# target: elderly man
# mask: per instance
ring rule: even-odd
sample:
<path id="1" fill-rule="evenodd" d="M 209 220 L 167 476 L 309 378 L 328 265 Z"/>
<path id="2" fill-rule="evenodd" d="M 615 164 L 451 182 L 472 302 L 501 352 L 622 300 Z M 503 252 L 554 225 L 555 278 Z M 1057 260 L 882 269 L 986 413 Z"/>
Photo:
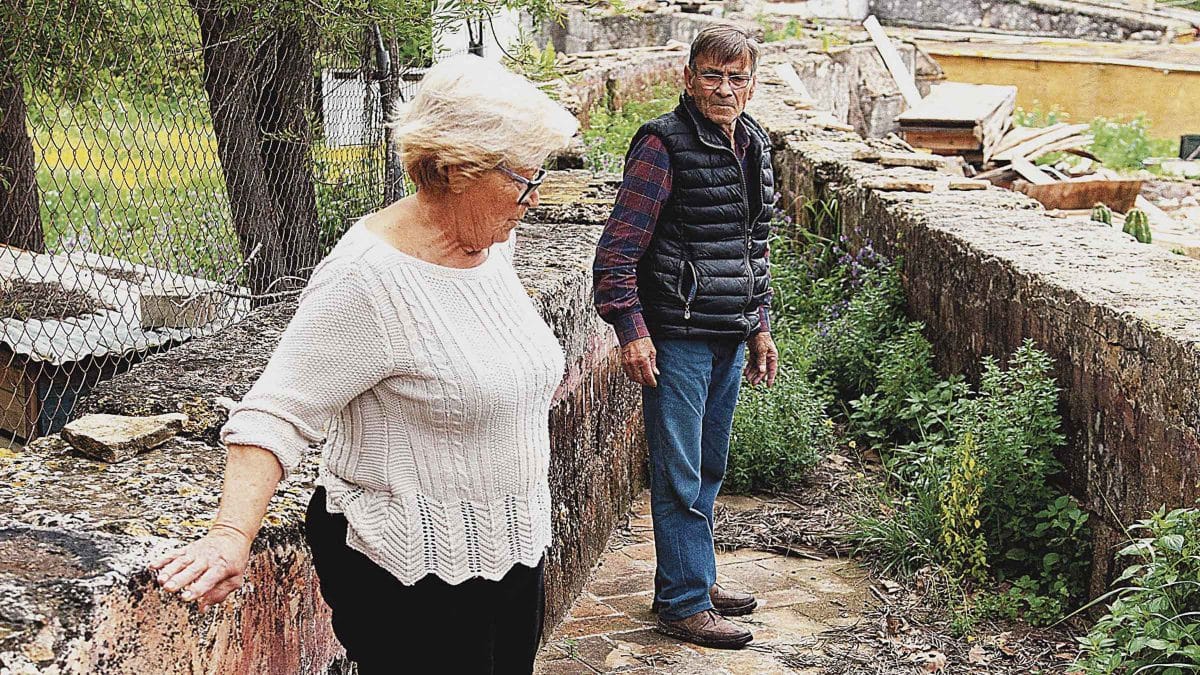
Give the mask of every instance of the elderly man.
<path id="1" fill-rule="evenodd" d="M 599 244 L 594 264 L 596 306 L 602 317 L 616 328 L 626 375 L 643 387 L 644 418 L 650 454 L 652 507 L 657 561 L 654 604 L 660 632 L 707 647 L 741 648 L 752 640 L 751 632 L 723 617 L 747 614 L 758 604 L 753 596 L 724 589 L 717 584 L 713 533 L 713 506 L 725 473 L 733 414 L 743 369 L 748 383 L 773 385 L 778 359 L 767 321 L 770 298 L 767 245 L 774 183 L 766 132 L 743 110 L 754 93 L 758 45 L 745 30 L 724 24 L 703 30 L 694 41 L 683 73 L 685 92 L 675 110 L 645 124 L 632 140 L 619 193 Z"/>

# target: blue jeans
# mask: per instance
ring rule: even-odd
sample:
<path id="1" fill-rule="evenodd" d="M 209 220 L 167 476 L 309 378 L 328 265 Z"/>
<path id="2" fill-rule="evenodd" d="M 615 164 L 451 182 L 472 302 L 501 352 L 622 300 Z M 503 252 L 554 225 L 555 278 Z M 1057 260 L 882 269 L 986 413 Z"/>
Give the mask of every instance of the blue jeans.
<path id="1" fill-rule="evenodd" d="M 657 388 L 643 387 L 644 418 L 649 449 L 651 488 L 651 502 L 657 562 L 654 603 L 662 620 L 675 621 L 712 607 L 708 591 L 717 579 L 713 535 L 713 506 L 725 474 L 733 415 L 738 395 L 745 352 L 744 343 L 728 340 L 654 340 L 657 353 Z"/>

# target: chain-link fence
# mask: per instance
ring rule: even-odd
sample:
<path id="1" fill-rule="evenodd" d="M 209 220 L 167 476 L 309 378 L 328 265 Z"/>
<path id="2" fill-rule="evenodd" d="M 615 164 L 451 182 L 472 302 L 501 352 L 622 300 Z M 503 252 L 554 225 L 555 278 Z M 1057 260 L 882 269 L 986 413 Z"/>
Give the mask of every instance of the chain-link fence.
<path id="1" fill-rule="evenodd" d="M 383 115 L 394 100 L 411 97 L 428 52 L 366 27 L 350 40 L 326 41 L 314 31 L 264 20 L 251 3 L 238 0 L 145 1 L 139 0 L 0 0 L 0 441 L 29 439 L 59 430 L 81 394 L 149 354 L 238 321 L 252 306 L 294 294 L 313 267 L 352 220 L 401 195 L 404 184 L 400 169 L 389 158 Z"/>

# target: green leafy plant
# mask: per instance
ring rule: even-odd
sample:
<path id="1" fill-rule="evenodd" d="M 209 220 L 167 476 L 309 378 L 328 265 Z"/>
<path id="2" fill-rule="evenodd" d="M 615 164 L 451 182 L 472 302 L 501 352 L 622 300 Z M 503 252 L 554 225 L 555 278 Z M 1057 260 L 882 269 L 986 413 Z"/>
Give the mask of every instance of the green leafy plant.
<path id="1" fill-rule="evenodd" d="M 788 365 L 790 350 L 784 339 L 783 376 L 776 380 L 774 387 L 746 386 L 742 388 L 734 419 L 725 484 L 732 492 L 743 492 L 785 489 L 795 484 L 834 447 L 833 423 L 824 412 L 828 402 L 820 390 Z"/>
<path id="2" fill-rule="evenodd" d="M 799 39 L 805 36 L 804 28 L 802 23 L 796 19 L 791 18 L 781 27 L 763 14 L 756 18 L 763 32 L 763 42 L 773 42 L 791 39 Z"/>
<path id="3" fill-rule="evenodd" d="M 1081 641 L 1082 653 L 1078 666 L 1090 674 L 1158 673 L 1176 675 L 1200 670 L 1200 514 L 1196 508 L 1167 510 L 1162 507 L 1133 526 L 1132 531 L 1143 535 L 1134 539 L 1118 554 L 1131 562 L 1116 582 L 1121 586 L 1094 602 L 1111 601 L 1108 610 Z"/>
<path id="4" fill-rule="evenodd" d="M 625 155 L 629 149 L 629 144 L 637 130 L 648 121 L 673 109 L 678 103 L 679 90 L 672 85 L 662 85 L 652 89 L 646 100 L 625 102 L 620 109 L 614 110 L 610 99 L 603 99 L 592 106 L 588 118 L 588 126 L 582 134 L 585 151 L 585 164 L 588 169 L 597 172 L 618 173 L 623 170 Z"/>

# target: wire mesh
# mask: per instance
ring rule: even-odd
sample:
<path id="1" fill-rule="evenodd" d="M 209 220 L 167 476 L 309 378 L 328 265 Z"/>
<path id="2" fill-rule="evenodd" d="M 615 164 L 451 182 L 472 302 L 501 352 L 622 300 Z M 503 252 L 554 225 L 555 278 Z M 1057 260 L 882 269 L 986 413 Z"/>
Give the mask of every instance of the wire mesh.
<path id="1" fill-rule="evenodd" d="M 254 306 L 295 294 L 313 267 L 353 220 L 403 194 L 403 175 L 389 155 L 384 112 L 394 100 L 412 97 L 421 71 L 404 62 L 395 41 L 368 30 L 360 45 L 333 49 L 298 31 L 247 29 L 211 0 L 144 2 L 140 0 L 0 0 L 0 443 L 25 440 L 60 430 L 80 396 L 148 355 L 239 321 Z"/>

